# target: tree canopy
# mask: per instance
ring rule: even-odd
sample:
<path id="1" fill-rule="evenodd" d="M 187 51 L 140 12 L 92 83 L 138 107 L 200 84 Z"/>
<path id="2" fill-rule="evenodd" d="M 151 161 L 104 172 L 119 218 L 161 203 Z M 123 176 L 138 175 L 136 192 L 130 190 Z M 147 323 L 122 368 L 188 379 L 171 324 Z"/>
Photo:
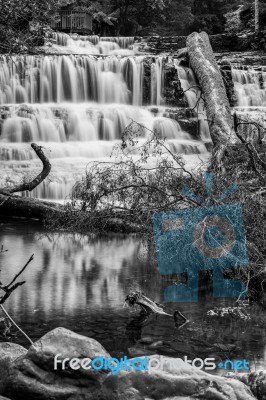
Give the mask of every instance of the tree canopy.
<path id="1" fill-rule="evenodd" d="M 239 0 L 112 0 L 0 0 L 0 52 L 17 52 L 26 51 L 35 45 L 42 44 L 44 31 L 49 25 L 51 18 L 55 17 L 56 11 L 62 7 L 85 10 L 92 14 L 94 23 L 94 33 L 102 35 L 141 36 L 160 35 L 164 36 L 187 35 L 194 31 L 205 31 L 209 34 L 216 34 L 225 32 L 234 33 L 251 30 L 255 31 L 255 14 L 259 18 L 260 27 L 262 31 L 266 23 L 266 0 L 245 0 L 241 1 L 241 7 Z M 257 12 L 255 13 L 255 4 Z"/>
<path id="2" fill-rule="evenodd" d="M 94 13 L 103 12 L 108 17 L 114 17 L 117 21 L 115 29 L 115 34 L 128 35 L 132 35 L 136 34 L 141 35 L 187 35 L 193 31 L 205 31 L 210 34 L 224 33 L 232 20 L 231 14 L 237 12 L 241 4 L 243 8 L 239 15 L 240 21 L 240 30 L 251 29 L 255 30 L 255 0 L 249 0 L 207 0 L 108 0 L 104 1 L 98 0 L 68 0 L 72 7 L 81 7 Z M 266 0 L 259 0 L 260 16 L 260 21 L 263 27 L 266 22 Z M 234 25 L 235 21 L 231 23 Z"/>

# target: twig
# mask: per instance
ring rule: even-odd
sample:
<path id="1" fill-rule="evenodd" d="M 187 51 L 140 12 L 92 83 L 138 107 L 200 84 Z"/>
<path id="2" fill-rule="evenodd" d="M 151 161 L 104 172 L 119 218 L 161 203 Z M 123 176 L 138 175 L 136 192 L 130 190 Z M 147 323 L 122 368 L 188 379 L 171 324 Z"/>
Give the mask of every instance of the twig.
<path id="1" fill-rule="evenodd" d="M 0 303 L 0 306 L 3 312 L 13 325 L 22 333 L 31 344 L 32 346 L 36 348 L 36 345 L 35 347 L 34 343 L 29 337 L 15 322 L 8 313 L 2 305 Z"/>
<path id="2" fill-rule="evenodd" d="M 3 287 L 0 287 L 2 290 L 7 291 L 9 290 L 9 288 L 17 279 L 24 271 L 27 267 L 32 260 L 33 262 L 34 256 L 34 254 L 33 254 L 24 266 L 16 276 L 15 274 L 15 276 L 9 284 Z"/>

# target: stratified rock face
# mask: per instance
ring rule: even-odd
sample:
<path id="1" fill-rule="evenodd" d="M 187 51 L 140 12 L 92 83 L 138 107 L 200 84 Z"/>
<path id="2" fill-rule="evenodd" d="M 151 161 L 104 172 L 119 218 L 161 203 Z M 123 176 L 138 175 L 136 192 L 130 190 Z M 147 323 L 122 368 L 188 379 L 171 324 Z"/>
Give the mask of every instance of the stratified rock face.
<path id="1" fill-rule="evenodd" d="M 165 100 L 166 105 L 170 106 L 181 107 L 185 107 L 188 105 L 183 94 L 183 90 L 181 86 L 181 83 L 179 78 L 177 69 L 172 60 L 166 59 L 164 63 L 164 69 L 163 69 L 165 80 L 165 84 L 163 92 L 163 96 Z"/>
<path id="2" fill-rule="evenodd" d="M 187 103 L 183 94 L 183 92 L 177 69 L 172 58 L 170 57 L 162 57 L 162 71 L 164 78 L 164 82 L 162 90 L 162 96 L 164 103 L 168 106 L 181 107 L 186 107 Z M 144 67 L 143 92 L 143 105 L 151 105 L 151 71 L 152 67 L 156 62 L 156 58 L 152 56 L 145 56 L 143 65 Z"/>
<path id="3" fill-rule="evenodd" d="M 76 358 L 81 360 L 85 358 L 93 359 L 102 356 L 107 358 L 111 357 L 100 344 L 96 340 L 79 335 L 64 328 L 58 328 L 48 333 L 35 343 L 34 348 L 32 345 L 27 354 L 12 365 L 4 394 L 16 400 L 36 400 L 40 399 L 47 400 L 68 399 L 72 397 L 76 399 L 75 395 L 81 395 L 80 399 L 92 400 L 94 391 L 99 388 L 106 377 L 107 371 L 103 370 L 99 371 L 91 369 L 82 369 L 74 370 L 68 367 L 62 371 L 62 364 L 58 364 L 57 370 L 55 370 L 54 359 L 57 354 L 59 360 Z"/>
<path id="4" fill-rule="evenodd" d="M 230 106 L 233 107 L 237 105 L 237 98 L 235 92 L 234 85 L 232 77 L 232 66 L 230 62 L 226 60 L 223 60 L 219 66 L 223 79 L 228 99 L 229 99 Z"/>
<path id="5" fill-rule="evenodd" d="M 23 347 L 15 343 L 1 342 L 0 345 L 0 394 L 2 394 L 4 389 L 5 382 L 8 376 L 8 371 L 13 361 L 14 361 L 21 356 L 25 355 L 28 351 Z M 0 395 L 0 400 L 1 400 L 1 396 Z"/>
<path id="6" fill-rule="evenodd" d="M 62 328 L 57 328 L 47 334 L 33 345 L 26 355 L 18 358 L 11 366 L 4 395 L 8 396 L 13 400 L 148 400 L 182 400 L 190 398 L 201 400 L 254 400 L 255 398 L 245 384 L 235 379 L 228 379 L 211 375 L 189 365 L 178 359 L 171 365 L 173 359 L 164 357 L 164 364 L 160 355 L 153 356 L 152 367 L 160 361 L 162 366 L 160 370 L 152 368 L 145 370 L 121 370 L 116 374 L 106 371 L 81 370 L 74 370 L 70 368 L 64 371 L 60 369 L 54 370 L 54 358 L 56 354 L 61 354 L 61 359 L 65 357 L 72 358 L 94 358 L 102 356 L 107 358 L 111 357 L 96 340 L 84 337 Z M 139 364 L 135 362 L 135 366 Z"/>
<path id="7" fill-rule="evenodd" d="M 209 36 L 212 47 L 215 52 L 222 51 L 239 51 L 260 50 L 265 50 L 265 33 L 261 32 L 260 34 L 251 33 L 247 34 L 223 34 L 211 35 Z M 184 36 L 163 37 L 157 36 L 151 36 L 149 37 L 136 37 L 136 42 L 139 43 L 139 52 L 151 53 L 155 54 L 164 53 L 169 53 L 173 54 L 186 46 L 186 37 Z"/>

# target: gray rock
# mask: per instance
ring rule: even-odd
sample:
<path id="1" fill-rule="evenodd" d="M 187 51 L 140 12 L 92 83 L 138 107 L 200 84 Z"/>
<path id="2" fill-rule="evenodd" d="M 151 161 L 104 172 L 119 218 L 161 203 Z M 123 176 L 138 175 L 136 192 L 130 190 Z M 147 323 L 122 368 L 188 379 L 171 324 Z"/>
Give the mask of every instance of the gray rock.
<path id="1" fill-rule="evenodd" d="M 256 397 L 259 400 L 266 400 L 266 371 L 258 371 L 248 374 L 238 374 L 234 377 L 240 380 L 244 383 L 249 386 L 252 392 Z"/>
<path id="2" fill-rule="evenodd" d="M 26 354 L 27 350 L 23 347 L 17 344 L 13 343 L 5 342 L 1 342 L 0 345 L 0 394 L 2 394 L 4 389 L 5 383 L 8 376 L 8 372 L 9 368 L 14 361 L 21 356 Z M 1 400 L 1 396 L 0 399 Z"/>
<path id="3" fill-rule="evenodd" d="M 67 369 L 63 371 L 59 369 L 55 371 L 53 363 L 55 354 L 61 354 L 61 358 L 67 357 L 72 358 L 94 358 L 98 356 L 111 357 L 97 341 L 76 334 L 63 328 L 57 328 L 47 334 L 33 345 L 26 354 L 18 358 L 11 364 L 10 371 L 4 395 L 8 396 L 13 400 L 131 400 L 186 400 L 190 399 L 199 400 L 254 400 L 255 398 L 248 387 L 238 380 L 225 378 L 208 374 L 185 363 L 180 359 L 175 359 L 174 366 L 169 363 L 174 359 L 166 357 L 161 369 L 137 370 L 121 370 L 116 374 L 106 371 L 79 370 Z M 151 356 L 158 361 L 160 356 Z"/>
<path id="4" fill-rule="evenodd" d="M 107 358 L 111 357 L 100 344 L 96 340 L 79 335 L 64 328 L 56 328 L 48 333 L 35 343 L 24 356 L 16 360 L 11 366 L 4 394 L 15 400 L 21 399 L 34 400 L 40 399 L 45 400 L 64 400 L 76 395 L 83 399 L 89 400 L 93 398 L 95 390 L 99 388 L 109 372 L 105 370 L 81 369 L 74 370 L 69 367 L 67 362 L 64 371 L 60 363 L 55 371 L 54 360 L 57 354 L 59 360 L 76 358 L 80 360 L 87 358 L 93 359 L 102 356 Z"/>
<path id="5" fill-rule="evenodd" d="M 218 400 L 256 400 L 249 388 L 241 382 L 234 380 L 208 374 L 183 362 L 181 359 L 175 362 L 175 368 L 171 369 L 168 363 L 165 362 L 162 370 L 144 371 L 122 371 L 117 375 L 109 375 L 103 385 L 103 399 L 109 400 L 113 399 L 120 400 L 142 400 L 146 399 L 167 400 L 187 400 L 191 399 Z M 161 356 L 154 356 L 155 359 Z M 111 392 L 113 397 L 109 396 Z"/>

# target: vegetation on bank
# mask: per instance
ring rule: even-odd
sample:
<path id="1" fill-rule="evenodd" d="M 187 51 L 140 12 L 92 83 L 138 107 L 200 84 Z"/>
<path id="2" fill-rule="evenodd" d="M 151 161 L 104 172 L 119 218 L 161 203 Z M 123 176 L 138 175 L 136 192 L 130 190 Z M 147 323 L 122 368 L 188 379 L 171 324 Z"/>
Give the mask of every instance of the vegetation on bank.
<path id="1" fill-rule="evenodd" d="M 266 0 L 243 0 L 239 6 L 239 0 L 204 0 L 200 1 L 194 0 L 70 0 L 24 0 L 0 0 L 0 53 L 17 53 L 34 51 L 35 46 L 43 45 L 45 35 L 51 31 L 50 22 L 58 18 L 57 11 L 61 9 L 83 10 L 91 14 L 93 18 L 93 34 L 115 36 L 144 36 L 159 35 L 164 36 L 187 35 L 194 31 L 199 32 L 205 30 L 208 34 L 229 33 L 238 33 L 262 30 L 266 22 Z"/>

